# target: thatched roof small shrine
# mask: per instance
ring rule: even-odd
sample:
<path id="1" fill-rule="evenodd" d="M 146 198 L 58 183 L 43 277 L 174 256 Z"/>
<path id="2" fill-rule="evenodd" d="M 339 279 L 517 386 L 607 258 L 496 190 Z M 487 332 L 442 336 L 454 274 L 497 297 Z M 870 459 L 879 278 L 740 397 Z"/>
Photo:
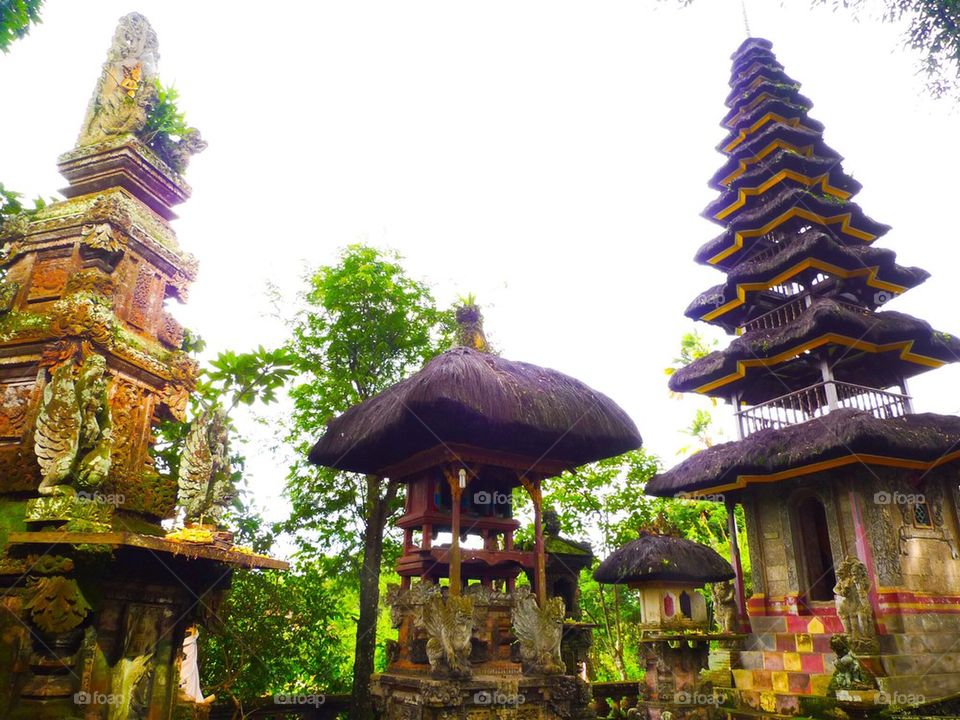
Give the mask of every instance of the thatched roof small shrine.
<path id="1" fill-rule="evenodd" d="M 652 533 L 646 533 L 618 549 L 603 561 L 593 574 L 594 579 L 600 583 L 623 584 L 642 582 L 669 581 L 699 585 L 733 579 L 734 573 L 730 564 L 711 548 L 688 539 Z"/>

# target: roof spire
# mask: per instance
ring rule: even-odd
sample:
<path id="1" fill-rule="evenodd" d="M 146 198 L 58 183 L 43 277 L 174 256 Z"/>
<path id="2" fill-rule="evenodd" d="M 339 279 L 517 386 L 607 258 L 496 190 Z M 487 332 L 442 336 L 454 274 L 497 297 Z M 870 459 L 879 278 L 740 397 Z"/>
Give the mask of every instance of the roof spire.
<path id="1" fill-rule="evenodd" d="M 741 0 L 741 4 L 743 20 L 745 29 L 746 35 L 749 38 L 751 35 L 746 4 L 746 0 Z"/>
<path id="2" fill-rule="evenodd" d="M 466 347 L 483 352 L 491 352 L 483 328 L 483 317 L 474 295 L 471 293 L 461 299 L 461 303 L 456 309 L 455 315 L 457 326 L 457 344 Z"/>

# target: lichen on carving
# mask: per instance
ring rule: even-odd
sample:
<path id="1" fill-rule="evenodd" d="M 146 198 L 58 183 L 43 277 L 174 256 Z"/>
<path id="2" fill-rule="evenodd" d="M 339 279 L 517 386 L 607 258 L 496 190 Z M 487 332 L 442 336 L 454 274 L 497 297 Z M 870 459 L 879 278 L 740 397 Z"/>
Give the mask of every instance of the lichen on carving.
<path id="1" fill-rule="evenodd" d="M 180 460 L 178 479 L 179 503 L 184 511 L 186 523 L 195 523 L 207 520 L 213 523 L 219 522 L 236 493 L 228 453 L 228 432 L 227 421 L 222 408 L 216 406 L 202 412 L 191 424 Z"/>
<path id="2" fill-rule="evenodd" d="M 462 596 L 445 598 L 439 595 L 433 595 L 423 604 L 417 615 L 416 624 L 425 631 L 428 637 L 426 649 L 431 670 L 435 675 L 463 678 L 468 678 L 473 675 L 469 660 L 471 648 L 471 638 L 475 623 L 473 598 Z"/>
<path id="3" fill-rule="evenodd" d="M 63 487 L 66 482 L 73 480 L 80 488 L 96 488 L 106 479 L 110 468 L 110 455 L 113 441 L 105 358 L 96 354 L 88 354 L 78 370 L 71 358 L 56 367 L 44 391 L 34 435 L 34 448 L 43 478 L 38 490 L 41 495 L 51 495 L 70 491 Z"/>
<path id="4" fill-rule="evenodd" d="M 62 633 L 77 627 L 86 617 L 92 608 L 83 595 L 76 580 L 59 575 L 54 576 L 35 578 L 28 583 L 28 595 L 24 607 L 28 610 L 35 625 L 43 631 L 49 633 Z"/>
<path id="5" fill-rule="evenodd" d="M 560 648 L 565 611 L 563 599 L 559 597 L 548 598 L 541 609 L 535 598 L 522 590 L 517 590 L 517 596 L 512 615 L 514 632 L 519 642 L 521 659 L 524 672 L 528 674 L 562 674 L 564 670 Z"/>

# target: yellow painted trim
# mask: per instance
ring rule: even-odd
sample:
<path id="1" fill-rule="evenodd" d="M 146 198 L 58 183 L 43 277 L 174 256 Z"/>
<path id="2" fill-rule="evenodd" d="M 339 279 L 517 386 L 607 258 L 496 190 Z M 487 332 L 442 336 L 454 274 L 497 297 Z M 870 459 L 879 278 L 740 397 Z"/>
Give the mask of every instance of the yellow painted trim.
<path id="1" fill-rule="evenodd" d="M 767 92 L 763 92 L 745 106 L 739 109 L 738 111 L 731 119 L 724 123 L 724 126 L 733 129 L 741 117 L 745 114 L 754 109 L 764 100 L 770 100 L 779 99 Z"/>
<path id="2" fill-rule="evenodd" d="M 733 483 L 695 490 L 686 491 L 689 496 L 707 495 L 742 489 L 751 484 L 763 484 L 777 482 L 799 476 L 811 474 L 856 463 L 880 465 L 921 471 L 925 471 L 960 458 L 960 449 L 933 461 L 920 461 L 867 454 L 855 454 L 766 475 L 740 475 Z"/>
<path id="3" fill-rule="evenodd" d="M 764 115 L 751 126 L 739 132 L 736 138 L 726 145 L 721 151 L 729 154 L 749 136 L 764 125 L 772 121 L 778 121 L 783 123 L 792 127 L 801 127 L 800 117 L 797 117 L 788 119 L 776 113 L 770 112 Z M 807 128 L 814 132 L 811 128 Z"/>
<path id="4" fill-rule="evenodd" d="M 744 206 L 748 197 L 762 194 L 775 185 L 786 179 L 793 180 L 803 184 L 809 188 L 819 184 L 824 192 L 844 200 L 853 197 L 851 193 L 835 187 L 829 184 L 829 172 L 815 177 L 810 177 L 789 169 L 783 169 L 756 188 L 741 188 L 738 192 L 738 199 L 712 216 L 717 220 L 722 220 L 736 210 Z"/>
<path id="5" fill-rule="evenodd" d="M 840 214 L 835 216 L 825 217 L 797 206 L 793 206 L 785 212 L 762 227 L 736 232 L 734 238 L 734 242 L 729 247 L 707 260 L 708 264 L 716 264 L 742 249 L 744 238 L 763 236 L 788 220 L 797 217 L 825 226 L 839 222 L 841 232 L 850 236 L 868 243 L 876 240 L 877 236 L 855 228 L 851 226 L 852 216 L 849 212 Z"/>
<path id="6" fill-rule="evenodd" d="M 903 587 L 899 587 L 877 586 L 877 593 L 902 593 L 920 597 L 942 597 L 946 596 L 960 598 L 960 594 L 953 595 L 949 595 L 945 593 L 939 593 L 924 591 L 913 590 Z"/>
<path id="7" fill-rule="evenodd" d="M 768 282 L 745 283 L 737 285 L 737 297 L 703 316 L 699 319 L 706 321 L 711 321 L 744 304 L 747 292 L 756 292 L 769 289 L 786 281 L 807 269 L 814 269 L 846 279 L 863 276 L 867 276 L 866 283 L 869 287 L 885 290 L 895 294 L 902 294 L 908 288 L 877 279 L 879 266 L 864 267 L 851 270 L 846 270 L 835 265 L 813 258 L 807 258 L 786 270 Z"/>
<path id="8" fill-rule="evenodd" d="M 913 609 L 926 610 L 933 612 L 937 610 L 960 610 L 960 604 L 934 603 L 890 603 L 880 600 L 879 602 L 884 609 L 895 610 Z"/>
<path id="9" fill-rule="evenodd" d="M 806 351 L 830 344 L 836 344 L 867 352 L 879 353 L 900 350 L 900 358 L 906 361 L 932 368 L 938 368 L 944 365 L 944 361 L 920 355 L 912 352 L 913 340 L 908 340 L 882 344 L 878 344 L 833 333 L 828 333 L 800 345 L 789 349 L 771 358 L 756 358 L 738 361 L 736 371 L 724 377 L 696 388 L 694 392 L 705 393 L 728 384 L 744 377 L 748 367 L 771 367 L 793 358 Z"/>
<path id="10" fill-rule="evenodd" d="M 738 169 L 719 182 L 720 186 L 728 187 L 730 183 L 745 172 L 749 166 L 758 162 L 776 149 L 781 148 L 791 150 L 807 157 L 813 156 L 813 145 L 805 146 L 799 148 L 790 143 L 779 139 L 775 139 L 764 149 L 748 160 L 740 160 Z"/>

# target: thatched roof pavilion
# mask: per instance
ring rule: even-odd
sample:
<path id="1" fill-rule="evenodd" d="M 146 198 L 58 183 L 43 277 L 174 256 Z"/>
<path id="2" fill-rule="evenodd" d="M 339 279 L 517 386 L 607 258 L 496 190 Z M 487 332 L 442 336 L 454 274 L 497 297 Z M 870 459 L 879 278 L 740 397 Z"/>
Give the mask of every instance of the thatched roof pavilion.
<path id="1" fill-rule="evenodd" d="M 618 549 L 603 561 L 593 574 L 594 579 L 600 583 L 619 584 L 634 584 L 642 582 L 665 581 L 700 585 L 732 579 L 735 575 L 731 565 L 712 549 L 688 539 L 652 533 L 646 533 Z"/>
<path id="2" fill-rule="evenodd" d="M 329 423 L 327 430 L 310 452 L 310 462 L 350 471 L 373 474 L 403 473 L 408 466 L 399 464 L 416 455 L 426 462 L 452 450 L 462 456 L 478 451 L 495 454 L 504 462 L 526 470 L 538 464 L 559 471 L 639 448 L 643 441 L 632 419 L 608 397 L 573 378 L 556 371 L 459 346 L 445 352 L 428 362 L 419 372 L 349 410 Z"/>

